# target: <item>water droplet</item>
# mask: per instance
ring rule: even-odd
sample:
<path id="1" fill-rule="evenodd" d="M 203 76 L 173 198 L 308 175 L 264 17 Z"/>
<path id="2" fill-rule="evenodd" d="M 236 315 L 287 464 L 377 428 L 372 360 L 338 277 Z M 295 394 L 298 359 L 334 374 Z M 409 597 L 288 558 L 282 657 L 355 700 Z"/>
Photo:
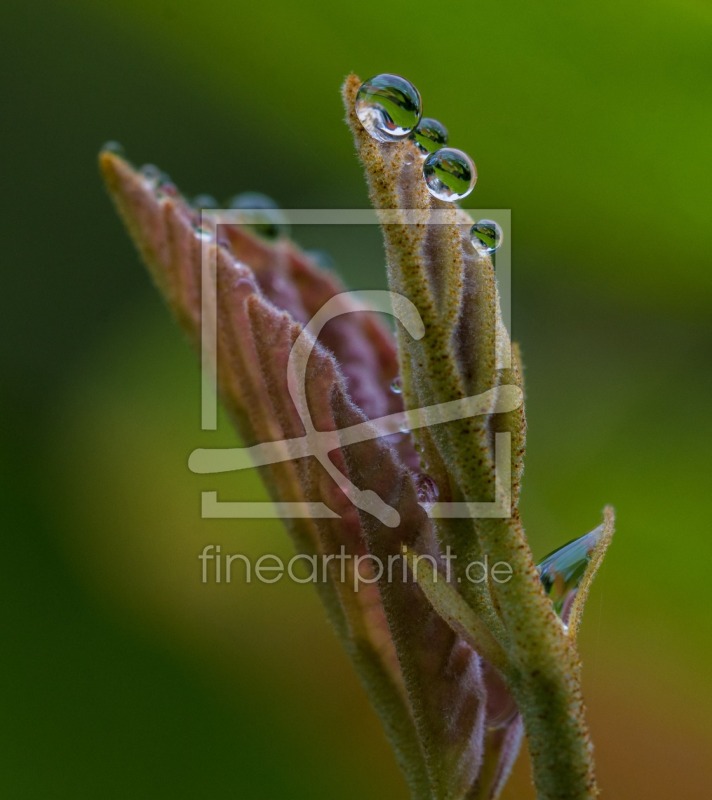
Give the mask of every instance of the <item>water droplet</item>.
<path id="1" fill-rule="evenodd" d="M 497 222 L 492 220 L 482 219 L 475 223 L 470 230 L 470 236 L 473 247 L 479 252 L 489 254 L 493 254 L 500 247 L 503 237 L 503 232 L 501 227 Z"/>
<path id="2" fill-rule="evenodd" d="M 330 253 L 322 250 L 307 250 L 306 255 L 320 268 L 328 270 L 334 270 L 336 265 L 333 258 Z"/>
<path id="3" fill-rule="evenodd" d="M 213 241 L 213 233 L 208 229 L 199 225 L 194 225 L 193 228 L 194 232 L 199 239 L 203 241 Z"/>
<path id="4" fill-rule="evenodd" d="M 244 223 L 259 235 L 269 239 L 275 239 L 288 234 L 288 224 L 284 214 L 274 200 L 266 195 L 255 192 L 247 192 L 234 196 L 229 202 L 229 208 L 244 211 Z"/>
<path id="5" fill-rule="evenodd" d="M 421 99 L 417 89 L 411 83 L 401 76 L 386 73 L 378 75 L 363 83 L 358 91 L 355 104 L 355 111 L 365 130 L 375 139 L 382 142 L 398 141 L 406 137 L 417 126 L 421 116 Z"/>
<path id="6" fill-rule="evenodd" d="M 158 195 L 164 197 L 178 197 L 180 193 L 176 185 L 171 180 L 168 175 L 164 174 L 158 182 L 157 191 Z"/>
<path id="7" fill-rule="evenodd" d="M 392 393 L 400 395 L 403 390 L 402 381 L 400 376 L 395 377 L 390 386 L 390 390 Z"/>
<path id="8" fill-rule="evenodd" d="M 197 209 L 215 209 L 219 208 L 218 201 L 212 195 L 206 194 L 199 194 L 194 197 L 192 201 L 193 207 Z"/>
<path id="9" fill-rule="evenodd" d="M 446 201 L 457 201 L 469 195 L 475 186 L 477 175 L 475 164 L 469 156 L 461 150 L 446 147 L 428 155 L 423 165 L 423 174 L 430 193 L 438 199 Z"/>
<path id="10" fill-rule="evenodd" d="M 278 204 L 270 197 L 262 193 L 256 192 L 243 192 L 231 198 L 229 202 L 229 207 L 233 209 L 258 210 L 279 210 Z"/>
<path id="11" fill-rule="evenodd" d="M 424 154 L 431 153 L 446 145 L 448 140 L 448 132 L 444 125 L 437 120 L 432 118 L 424 117 L 414 131 L 410 134 L 410 138 L 414 141 L 419 150 Z"/>
<path id="12" fill-rule="evenodd" d="M 420 504 L 427 505 L 431 505 L 437 501 L 439 494 L 439 489 L 436 483 L 432 477 L 425 473 L 421 473 L 415 476 L 415 481 L 417 497 Z"/>
<path id="13" fill-rule="evenodd" d="M 407 148 L 403 155 L 403 165 L 410 166 L 415 163 L 415 157 L 412 148 Z"/>
<path id="14" fill-rule="evenodd" d="M 571 605 L 594 550 L 604 532 L 603 526 L 599 526 L 589 533 L 564 545 L 551 553 L 537 565 L 541 581 L 564 625 L 568 620 Z"/>
<path id="15" fill-rule="evenodd" d="M 155 188 L 163 178 L 164 176 L 161 170 L 156 166 L 152 164 L 145 164 L 140 167 L 139 171 L 144 180 L 150 184 Z"/>
<path id="16" fill-rule="evenodd" d="M 101 152 L 108 152 L 123 157 L 125 154 L 124 147 L 120 143 L 116 141 L 111 140 L 104 143 L 101 149 Z"/>

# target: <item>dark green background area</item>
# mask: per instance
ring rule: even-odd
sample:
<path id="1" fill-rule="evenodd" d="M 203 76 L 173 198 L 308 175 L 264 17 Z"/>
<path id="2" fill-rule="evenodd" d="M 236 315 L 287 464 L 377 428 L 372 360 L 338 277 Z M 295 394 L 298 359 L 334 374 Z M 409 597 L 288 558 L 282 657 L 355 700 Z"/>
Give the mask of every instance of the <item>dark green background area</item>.
<path id="1" fill-rule="evenodd" d="M 215 435 L 199 431 L 199 377 L 196 362 L 163 309 L 100 184 L 95 157 L 104 140 L 118 139 L 135 162 L 158 162 L 189 195 L 207 191 L 222 199 L 244 189 L 268 192 L 285 207 L 365 207 L 366 192 L 343 116 L 338 88 L 347 72 L 401 72 L 419 87 L 427 114 L 439 118 L 477 162 L 480 179 L 466 206 L 512 209 L 513 327 L 526 359 L 530 436 L 523 504 L 524 520 L 537 556 L 594 527 L 605 502 L 617 506 L 618 535 L 592 594 L 582 633 L 584 679 L 605 797 L 704 798 L 712 785 L 709 565 L 712 555 L 708 507 L 712 338 L 709 323 L 712 296 L 709 145 L 712 11 L 704 2 L 500 3 L 484 6 L 367 2 L 328 8 L 324 4 L 65 0 L 6 3 L 0 9 L 3 290 L 0 316 L 2 519 L 1 600 L 4 646 L 0 663 L 0 796 L 11 798 L 405 798 L 404 786 L 376 721 L 308 586 L 202 586 L 197 556 L 204 544 L 220 542 L 226 552 L 291 552 L 286 536 L 273 523 L 200 520 L 199 491 L 214 488 L 229 499 L 261 499 L 255 476 L 211 481 L 188 473 L 186 459 L 193 447 L 233 441 L 224 423 Z M 333 230 L 327 244 L 349 285 L 365 289 L 383 286 L 382 256 L 371 240 L 360 249 Z M 524 762 L 517 770 L 508 798 L 527 798 Z"/>

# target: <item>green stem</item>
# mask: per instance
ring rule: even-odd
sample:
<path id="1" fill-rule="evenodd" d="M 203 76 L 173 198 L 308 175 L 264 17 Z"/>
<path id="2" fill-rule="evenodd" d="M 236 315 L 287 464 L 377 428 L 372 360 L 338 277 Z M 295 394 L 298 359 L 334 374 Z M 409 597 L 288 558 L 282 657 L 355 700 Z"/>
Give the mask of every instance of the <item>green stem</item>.
<path id="1" fill-rule="evenodd" d="M 508 560 L 514 571 L 511 581 L 503 584 L 493 582 L 492 591 L 510 639 L 508 682 L 524 720 L 539 800 L 591 800 L 598 796 L 595 778 L 592 748 L 585 719 L 585 708 L 581 694 L 579 661 L 574 639 L 566 634 L 543 590 L 528 546 L 512 547 L 514 540 L 526 541 L 518 516 L 508 519 L 481 521 L 480 534 L 487 550 L 494 559 Z"/>
<path id="2" fill-rule="evenodd" d="M 577 677 L 567 675 L 565 681 L 555 679 L 562 676 L 544 676 L 534 671 L 510 684 L 523 717 L 531 757 L 538 800 L 591 800 L 598 796 L 594 773 L 593 755 L 584 720 Z"/>

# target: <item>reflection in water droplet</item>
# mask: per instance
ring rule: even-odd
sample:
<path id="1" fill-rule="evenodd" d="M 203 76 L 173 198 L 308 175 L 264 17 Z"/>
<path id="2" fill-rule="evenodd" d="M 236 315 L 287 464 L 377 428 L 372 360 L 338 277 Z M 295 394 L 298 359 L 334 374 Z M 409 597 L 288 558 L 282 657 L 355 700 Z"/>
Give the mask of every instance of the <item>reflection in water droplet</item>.
<path id="1" fill-rule="evenodd" d="M 431 505 L 437 501 L 439 494 L 439 489 L 436 483 L 432 477 L 424 473 L 420 473 L 415 478 L 417 497 L 420 504 L 425 505 Z"/>
<path id="2" fill-rule="evenodd" d="M 492 255 L 500 247 L 503 237 L 502 229 L 498 223 L 492 220 L 482 219 L 475 223 L 470 230 L 470 237 L 473 247 L 479 252 Z"/>
<path id="3" fill-rule="evenodd" d="M 554 606 L 555 611 L 559 614 L 565 627 L 569 616 L 570 608 L 582 578 L 597 544 L 602 538 L 604 530 L 602 525 L 589 533 L 558 548 L 537 565 L 541 581 Z"/>
<path id="4" fill-rule="evenodd" d="M 448 140 L 448 132 L 444 125 L 437 120 L 429 117 L 423 117 L 416 129 L 410 134 L 410 138 L 414 141 L 419 150 L 424 154 L 431 153 L 446 145 Z"/>
<path id="5" fill-rule="evenodd" d="M 111 140 L 104 143 L 101 149 L 101 152 L 108 152 L 123 157 L 125 153 L 124 148 L 120 143 L 116 141 Z"/>
<path id="6" fill-rule="evenodd" d="M 423 174 L 430 193 L 437 198 L 444 201 L 457 201 L 469 195 L 475 186 L 477 175 L 475 164 L 469 156 L 461 150 L 446 147 L 438 150 L 427 157 L 423 165 Z"/>
<path id="7" fill-rule="evenodd" d="M 363 83 L 358 91 L 355 104 L 355 111 L 365 130 L 375 139 L 382 142 L 397 141 L 406 137 L 417 125 L 421 117 L 421 99 L 417 90 L 411 83 L 401 76 L 386 73 L 378 75 Z"/>
<path id="8" fill-rule="evenodd" d="M 400 376 L 395 377 L 390 386 L 391 392 L 395 394 L 402 394 L 402 381 Z"/>
<path id="9" fill-rule="evenodd" d="M 274 239 L 288 234 L 288 224 L 285 216 L 274 200 L 266 195 L 255 192 L 247 192 L 234 196 L 229 202 L 228 207 L 245 212 L 239 216 L 255 233 L 269 239 Z"/>

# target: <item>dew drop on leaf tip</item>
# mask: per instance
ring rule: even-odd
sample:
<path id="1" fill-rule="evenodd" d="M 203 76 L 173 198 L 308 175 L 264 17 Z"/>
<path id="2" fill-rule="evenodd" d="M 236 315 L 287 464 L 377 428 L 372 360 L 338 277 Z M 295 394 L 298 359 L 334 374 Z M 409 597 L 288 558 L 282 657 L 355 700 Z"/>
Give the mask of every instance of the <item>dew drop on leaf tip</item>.
<path id="1" fill-rule="evenodd" d="M 390 142 L 405 139 L 416 127 L 421 120 L 422 107 L 420 95 L 416 87 L 403 77 L 385 72 L 366 81 L 358 89 L 355 105 L 356 116 L 370 136 L 380 142 Z"/>
<path id="2" fill-rule="evenodd" d="M 566 624 L 567 612 L 597 545 L 603 536 L 604 530 L 602 525 L 590 532 L 572 541 L 553 551 L 537 565 L 541 581 L 554 606 L 555 610 L 563 619 Z"/>

